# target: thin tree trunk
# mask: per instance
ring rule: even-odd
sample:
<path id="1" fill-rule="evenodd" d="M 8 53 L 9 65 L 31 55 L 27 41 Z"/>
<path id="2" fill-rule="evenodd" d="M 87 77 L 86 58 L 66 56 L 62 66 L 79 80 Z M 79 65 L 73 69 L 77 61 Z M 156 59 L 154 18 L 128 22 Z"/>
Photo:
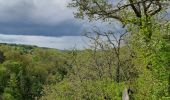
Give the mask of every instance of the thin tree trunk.
<path id="1" fill-rule="evenodd" d="M 125 88 L 122 94 L 122 100 L 129 100 L 129 97 L 127 88 Z"/>

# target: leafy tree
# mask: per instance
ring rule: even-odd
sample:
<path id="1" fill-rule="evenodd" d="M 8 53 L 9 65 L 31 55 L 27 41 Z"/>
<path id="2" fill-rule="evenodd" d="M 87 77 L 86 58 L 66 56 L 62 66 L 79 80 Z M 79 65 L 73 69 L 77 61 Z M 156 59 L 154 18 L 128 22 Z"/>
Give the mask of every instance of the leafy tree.
<path id="1" fill-rule="evenodd" d="M 166 89 L 170 84 L 167 84 L 169 78 L 167 77 L 162 76 L 163 73 L 165 76 L 169 76 L 168 72 L 169 72 L 167 65 L 165 63 L 169 60 L 165 57 L 164 56 L 165 52 L 163 51 L 162 50 L 167 43 L 168 42 L 164 42 L 163 38 L 163 34 L 167 34 L 164 30 L 164 32 L 159 31 L 162 29 L 167 31 L 168 30 L 167 26 L 162 25 L 168 23 L 161 23 L 164 21 L 161 16 L 161 12 L 164 12 L 168 8 L 169 8 L 168 0 L 127 0 L 118 2 L 115 6 L 115 1 L 111 0 L 72 0 L 72 3 L 70 3 L 70 7 L 75 7 L 79 10 L 74 14 L 78 18 L 83 18 L 87 17 L 90 21 L 95 20 L 102 20 L 108 22 L 112 22 L 114 18 L 115 19 L 123 24 L 127 28 L 128 32 L 127 36 L 125 37 L 127 40 L 127 45 L 132 53 L 134 52 L 135 56 L 133 56 L 132 63 L 140 74 L 139 78 L 136 79 L 138 80 L 133 80 L 134 84 L 138 85 L 140 84 L 135 81 L 141 80 L 145 81 L 144 85 L 149 83 L 146 82 L 155 82 L 160 81 L 164 82 L 165 80 L 165 84 L 163 83 L 158 83 L 156 87 L 150 88 L 146 88 L 148 89 L 144 91 L 148 94 L 148 98 L 152 99 L 151 94 L 155 96 L 155 98 L 163 97 L 161 96 L 166 96 L 167 91 L 159 90 L 158 88 L 159 93 L 154 94 L 154 93 L 149 94 L 145 91 L 152 91 L 153 88 L 165 86 L 164 90 L 167 90 Z M 99 34 L 98 35 L 110 37 L 106 39 L 109 41 L 112 39 L 108 34 L 103 34 L 99 32 Z M 141 90 L 137 87 L 136 89 L 131 89 L 129 90 L 133 92 L 137 90 L 139 91 Z M 118 68 L 117 72 L 117 76 L 119 76 L 120 71 L 120 67 L 116 67 Z M 140 78 L 143 78 L 148 75 L 152 77 L 148 77 L 148 80 L 142 79 Z M 162 61 L 162 63 L 160 64 L 155 62 L 159 62 Z M 161 92 L 166 94 L 163 94 L 159 95 Z M 113 42 L 113 41 L 109 43 L 110 44 L 114 43 Z M 151 67 L 152 65 L 152 70 L 148 67 Z M 117 79 L 117 82 L 119 82 L 119 79 Z M 97 40 L 96 42 L 100 45 Z M 142 97 L 146 99 L 143 95 Z M 95 39 L 94 40 L 98 39 L 98 37 Z M 103 44 L 105 44 L 104 41 Z"/>

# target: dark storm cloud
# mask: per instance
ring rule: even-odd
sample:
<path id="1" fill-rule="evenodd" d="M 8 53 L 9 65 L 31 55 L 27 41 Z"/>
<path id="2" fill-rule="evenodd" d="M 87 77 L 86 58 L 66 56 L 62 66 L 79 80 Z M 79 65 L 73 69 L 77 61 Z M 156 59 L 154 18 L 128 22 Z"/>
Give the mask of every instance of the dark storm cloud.
<path id="1" fill-rule="evenodd" d="M 75 36 L 76 35 L 80 35 L 81 32 L 80 32 L 82 25 L 76 21 L 73 17 L 73 10 L 70 9 L 66 7 L 68 2 L 71 0 L 68 0 L 20 0 L 0 0 L 0 33 L 7 34 L 15 34 L 32 35 L 36 35 L 55 36 L 62 36 L 67 35 L 71 36 L 71 35 Z"/>
<path id="2" fill-rule="evenodd" d="M 80 35 L 82 27 L 80 24 L 76 23 L 72 22 L 74 21 L 66 20 L 68 21 L 64 21 L 55 25 L 43 25 L 42 23 L 42 25 L 31 23 L 24 22 L 22 23 L 23 22 L 18 23 L 16 22 L 0 23 L 0 33 L 7 34 L 11 34 L 22 35 L 20 34 L 27 35 L 36 35 L 53 36 L 75 36 Z"/>

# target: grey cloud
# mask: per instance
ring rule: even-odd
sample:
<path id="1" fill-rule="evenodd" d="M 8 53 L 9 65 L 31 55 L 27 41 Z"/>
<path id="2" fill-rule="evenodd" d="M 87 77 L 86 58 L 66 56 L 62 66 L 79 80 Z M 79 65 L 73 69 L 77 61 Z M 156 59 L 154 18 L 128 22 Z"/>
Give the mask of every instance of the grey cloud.
<path id="1" fill-rule="evenodd" d="M 82 26 L 77 20 L 73 18 L 73 10 L 69 8 L 67 8 L 67 3 L 71 0 L 0 0 L 0 32 L 6 34 L 12 34 L 39 35 L 54 36 L 73 35 L 80 35 L 81 28 Z"/>
<path id="2" fill-rule="evenodd" d="M 0 0 L 0 22 L 4 22 L 19 21 L 22 19 L 34 22 L 35 23 L 40 24 L 38 23 L 45 24 L 55 24 L 69 19 L 73 19 L 73 15 L 72 12 L 74 11 L 68 8 L 67 9 L 67 4 L 69 0 L 33 0 Z"/>
<path id="3" fill-rule="evenodd" d="M 0 26 L 0 32 L 6 34 L 13 34 L 22 35 L 20 34 L 27 35 L 36 35 L 53 36 L 75 36 L 80 35 L 82 27 L 81 24 L 74 23 L 73 21 L 67 20 L 65 21 L 55 25 L 39 25 L 32 23 L 27 22 L 21 23 L 1 23 Z"/>

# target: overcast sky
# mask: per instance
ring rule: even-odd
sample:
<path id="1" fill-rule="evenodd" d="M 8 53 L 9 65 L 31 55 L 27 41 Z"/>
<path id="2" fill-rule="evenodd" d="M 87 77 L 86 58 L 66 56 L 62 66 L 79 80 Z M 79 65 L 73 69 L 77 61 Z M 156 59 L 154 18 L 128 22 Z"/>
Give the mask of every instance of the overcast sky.
<path id="1" fill-rule="evenodd" d="M 73 16 L 73 9 L 67 7 L 68 2 L 70 2 L 70 0 L 0 0 L 0 33 L 7 34 L 15 34 L 34 35 L 40 35 L 55 36 L 76 35 L 80 35 L 83 25 L 83 24 L 76 20 Z"/>
<path id="2" fill-rule="evenodd" d="M 78 21 L 80 20 L 74 19 L 73 13 L 73 9 L 69 8 L 67 8 L 68 2 L 70 2 L 70 0 L 0 0 L 0 43 L 12 43 L 23 44 L 36 45 L 41 47 L 45 47 L 61 49 L 70 49 L 74 47 L 79 48 L 77 49 L 82 49 L 87 46 L 86 45 L 86 39 L 83 37 L 79 35 L 81 35 L 81 31 L 85 25 L 83 21 Z M 28 36 L 31 35 L 33 36 Z"/>
<path id="3" fill-rule="evenodd" d="M 0 42 L 16 43 L 25 44 L 29 44 L 48 47 L 61 48 L 66 49 L 64 48 L 69 48 L 75 46 L 75 44 L 79 45 L 83 45 L 80 48 L 84 47 L 84 37 L 80 36 L 81 34 L 82 36 L 82 31 L 90 26 L 96 25 L 104 29 L 104 28 L 109 27 L 104 24 L 100 22 L 90 23 L 86 21 L 81 21 L 77 19 L 75 19 L 73 13 L 74 9 L 66 7 L 71 0 L 0 0 L 0 33 L 1 37 L 0 38 Z M 119 30 L 120 28 L 118 23 L 114 23 L 114 29 L 118 29 Z M 36 37 L 31 37 L 34 39 L 29 39 L 32 38 L 28 35 L 32 35 Z M 47 36 L 47 38 L 42 37 L 40 36 Z M 52 39 L 53 43 L 49 40 Z M 67 38 L 66 39 L 67 36 L 71 36 Z M 113 27 L 110 28 L 113 29 Z M 39 40 L 38 42 L 36 41 Z"/>

